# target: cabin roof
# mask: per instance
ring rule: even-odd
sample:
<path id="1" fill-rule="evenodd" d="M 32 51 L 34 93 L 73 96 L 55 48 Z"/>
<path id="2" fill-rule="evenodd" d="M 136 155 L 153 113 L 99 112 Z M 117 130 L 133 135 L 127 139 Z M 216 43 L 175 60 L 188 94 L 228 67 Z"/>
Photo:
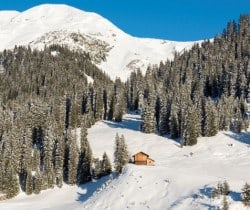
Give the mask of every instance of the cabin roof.
<path id="1" fill-rule="evenodd" d="M 148 159 L 154 162 L 156 161 L 148 157 Z"/>
<path id="2" fill-rule="evenodd" d="M 136 156 L 136 155 L 141 153 L 142 154 L 147 155 L 145 156 L 149 157 L 149 155 L 141 151 L 133 155 L 133 157 Z"/>

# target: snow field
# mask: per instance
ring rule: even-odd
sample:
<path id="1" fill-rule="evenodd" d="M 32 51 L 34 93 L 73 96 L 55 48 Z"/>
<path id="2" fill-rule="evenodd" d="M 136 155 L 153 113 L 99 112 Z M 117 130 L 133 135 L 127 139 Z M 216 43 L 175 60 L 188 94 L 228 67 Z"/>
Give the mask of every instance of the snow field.
<path id="1" fill-rule="evenodd" d="M 85 47 L 69 38 L 70 33 L 80 33 L 88 39 L 91 37 L 95 40 L 103 41 L 108 44 L 111 49 L 108 53 L 106 60 L 97 65 L 113 79 L 119 77 L 124 81 L 127 79 L 131 72 L 139 68 L 144 74 L 149 64 L 158 64 L 162 61 L 173 58 L 174 51 L 180 51 L 191 48 L 194 42 L 177 42 L 165 40 L 132 37 L 121 30 L 104 18 L 94 13 L 81 11 L 81 10 L 65 5 L 58 5 L 44 4 L 30 9 L 21 13 L 14 11 L 0 11 L 0 50 L 6 49 L 12 49 L 16 45 L 29 45 L 33 48 L 43 49 L 44 46 L 49 44 L 41 38 L 46 34 L 47 36 L 50 34 L 54 37 L 52 43 L 64 44 L 73 48 L 84 49 Z M 65 37 L 61 36 L 63 31 Z"/>
<path id="2" fill-rule="evenodd" d="M 179 143 L 170 139 L 152 134 L 144 134 L 139 131 L 140 120 L 139 115 L 127 114 L 122 123 L 117 123 L 105 121 L 101 121 L 90 128 L 88 138 L 95 157 L 101 157 L 105 150 L 112 161 L 113 159 L 114 144 L 116 132 L 120 135 L 124 135 L 131 155 L 137 152 L 142 151 L 150 155 L 155 161 L 156 166 L 137 166 L 132 164 L 128 164 L 121 175 L 117 177 L 113 174 L 113 180 L 108 176 L 101 179 L 86 184 L 79 187 L 64 185 L 62 189 L 55 188 L 51 190 L 47 190 L 38 195 L 27 196 L 22 193 L 15 198 L 7 201 L 0 202 L 0 210 L 35 209 L 40 210 L 45 209 L 62 210 L 71 209 L 76 210 L 81 209 L 102 210 L 125 209 L 142 210 L 146 209 L 159 210 L 171 209 L 172 210 L 184 210 L 188 209 L 197 210 L 214 209 L 222 204 L 222 198 L 211 199 L 210 197 L 212 188 L 217 186 L 217 182 L 222 182 L 226 180 L 230 186 L 231 192 L 227 199 L 230 205 L 230 209 L 237 210 L 246 209 L 240 201 L 240 195 L 241 189 L 245 182 L 249 181 L 250 165 L 250 148 L 248 142 L 250 142 L 250 133 L 235 134 L 230 132 L 221 132 L 215 137 L 200 137 L 197 145 L 190 147 L 186 147 L 180 148 Z"/>

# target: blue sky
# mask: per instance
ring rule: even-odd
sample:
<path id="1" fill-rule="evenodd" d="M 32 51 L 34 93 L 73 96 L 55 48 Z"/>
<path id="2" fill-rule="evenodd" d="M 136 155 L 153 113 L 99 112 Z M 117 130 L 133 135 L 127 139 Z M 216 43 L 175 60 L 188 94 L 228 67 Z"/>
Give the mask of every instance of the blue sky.
<path id="1" fill-rule="evenodd" d="M 201 40 L 214 37 L 214 35 L 219 34 L 226 25 L 229 20 L 238 20 L 240 14 L 250 14 L 250 0 L 46 0 L 1 0 L 0 5 L 0 10 L 15 10 L 22 11 L 37 5 L 45 3 L 61 3 L 70 5 L 86 11 L 96 12 L 97 13 L 108 19 L 124 31 L 132 35 L 140 37 L 146 37 L 157 38 L 180 41 L 184 41 Z"/>

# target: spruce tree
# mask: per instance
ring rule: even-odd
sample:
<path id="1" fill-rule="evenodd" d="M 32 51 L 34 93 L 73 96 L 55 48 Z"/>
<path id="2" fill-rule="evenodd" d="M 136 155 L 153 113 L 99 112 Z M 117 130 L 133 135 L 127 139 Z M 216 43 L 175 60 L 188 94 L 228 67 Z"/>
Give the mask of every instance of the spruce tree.
<path id="1" fill-rule="evenodd" d="M 125 104 L 125 97 L 124 88 L 123 84 L 119 78 L 117 78 L 114 83 L 114 104 L 113 117 L 115 121 L 120 122 L 122 121 L 123 113 L 124 115 L 126 105 Z"/>
<path id="2" fill-rule="evenodd" d="M 230 191 L 230 189 L 229 185 L 227 181 L 224 181 L 223 184 L 223 190 L 222 194 L 226 196 L 229 195 Z"/>
<path id="3" fill-rule="evenodd" d="M 170 134 L 171 138 L 176 138 L 180 137 L 180 127 L 177 113 L 175 109 L 176 108 L 172 108 L 171 112 L 169 125 L 170 129 Z"/>
<path id="4" fill-rule="evenodd" d="M 155 111 L 154 107 L 152 103 L 145 102 L 144 105 L 142 112 L 142 116 L 141 131 L 145 133 L 154 133 L 155 131 Z"/>
<path id="5" fill-rule="evenodd" d="M 120 142 L 120 147 L 121 151 L 120 149 L 121 155 L 121 162 L 122 166 L 126 165 L 128 163 L 129 159 L 129 155 L 127 145 L 125 141 L 125 139 L 124 135 L 121 135 Z"/>
<path id="6" fill-rule="evenodd" d="M 53 188 L 55 183 L 55 177 L 53 167 L 53 158 L 55 157 L 52 157 L 53 145 L 53 130 L 50 123 L 49 123 L 45 132 L 42 149 L 43 157 L 43 179 L 44 177 L 43 183 L 45 188 Z"/>
<path id="7" fill-rule="evenodd" d="M 98 179 L 102 176 L 102 175 L 101 160 L 100 162 L 99 158 L 94 158 L 93 161 L 93 166 L 94 164 L 93 168 L 92 173 L 93 178 Z"/>
<path id="8" fill-rule="evenodd" d="M 55 132 L 53 154 L 54 157 L 53 160 L 55 178 L 55 182 L 58 187 L 62 187 L 63 181 L 63 171 L 64 153 L 65 147 L 63 133 L 61 129 L 59 127 Z M 61 134 L 60 132 L 61 130 Z"/>
<path id="9" fill-rule="evenodd" d="M 227 200 L 227 196 L 225 194 L 223 197 L 222 210 L 229 210 L 229 205 Z"/>
<path id="10" fill-rule="evenodd" d="M 92 151 L 89 143 L 87 137 L 88 134 L 86 126 L 84 120 L 81 125 L 81 132 L 80 149 L 79 160 L 78 164 L 77 175 L 78 183 L 81 184 L 82 184 L 91 180 L 91 174 L 92 156 Z"/>
<path id="11" fill-rule="evenodd" d="M 169 134 L 170 132 L 170 119 L 171 107 L 171 103 L 169 101 L 167 102 L 164 100 L 163 99 L 160 103 L 159 118 L 159 134 L 162 135 Z"/>
<path id="12" fill-rule="evenodd" d="M 184 141 L 184 145 L 188 145 L 191 146 L 197 144 L 197 138 L 199 137 L 200 133 L 200 119 L 198 116 L 198 111 L 194 108 L 196 107 L 190 107 L 187 113 L 187 119 L 185 127 L 183 134 Z"/>
<path id="13" fill-rule="evenodd" d="M 218 121 L 217 112 L 213 104 L 213 102 L 209 101 L 208 101 L 206 105 L 206 109 L 205 122 L 205 136 L 211 137 L 209 136 L 215 136 L 217 134 L 218 130 Z"/>
<path id="14" fill-rule="evenodd" d="M 242 194 L 242 201 L 245 206 L 250 206 L 250 185 L 247 183 L 245 183 L 244 187 L 243 185 L 241 196 Z"/>
<path id="15" fill-rule="evenodd" d="M 42 183 L 43 179 L 42 181 L 42 176 L 40 171 L 36 171 L 36 173 L 34 179 L 34 186 L 33 191 L 35 194 L 39 194 L 41 192 L 42 188 Z"/>
<path id="16" fill-rule="evenodd" d="M 33 178 L 30 170 L 27 171 L 26 180 L 26 184 L 25 191 L 27 195 L 29 195 L 33 193 Z"/>
<path id="17" fill-rule="evenodd" d="M 69 152 L 68 169 L 68 184 L 72 185 L 77 183 L 77 174 L 78 158 L 78 150 L 76 142 L 76 135 L 74 134 L 72 134 L 72 130 L 70 129 L 69 128 L 68 135 L 68 140 Z"/>
<path id="18" fill-rule="evenodd" d="M 121 173 L 124 166 L 128 163 L 129 159 L 129 157 L 126 142 L 125 144 L 125 139 L 123 135 L 120 138 L 118 134 L 116 134 L 115 141 L 114 159 L 114 164 L 115 170 L 117 173 Z"/>
<path id="19" fill-rule="evenodd" d="M 102 175 L 104 176 L 110 174 L 112 172 L 112 168 L 111 163 L 108 156 L 106 152 L 104 152 L 102 159 L 101 167 Z"/>
<path id="20" fill-rule="evenodd" d="M 121 160 L 120 155 L 120 138 L 117 132 L 115 138 L 115 142 L 114 157 L 114 163 L 115 171 L 117 172 L 121 172 L 122 168 L 121 164 L 119 163 L 121 162 L 120 158 Z"/>
<path id="21" fill-rule="evenodd" d="M 4 163 L 4 174 L 2 180 L 2 190 L 7 196 L 7 198 L 11 198 L 15 196 L 19 193 L 19 185 L 17 173 L 15 171 L 9 159 L 5 159 L 3 165 Z"/>

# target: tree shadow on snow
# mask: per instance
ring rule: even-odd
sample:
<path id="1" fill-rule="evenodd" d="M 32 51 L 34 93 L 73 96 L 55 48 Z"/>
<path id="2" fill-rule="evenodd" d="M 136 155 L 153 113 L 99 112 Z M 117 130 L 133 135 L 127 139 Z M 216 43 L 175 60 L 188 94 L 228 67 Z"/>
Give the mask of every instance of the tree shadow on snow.
<path id="1" fill-rule="evenodd" d="M 77 197 L 76 201 L 80 202 L 84 202 L 86 201 L 92 196 L 97 193 L 101 192 L 107 185 L 108 180 L 110 180 L 110 176 L 108 175 L 96 180 L 92 180 L 92 181 L 85 184 L 79 186 L 79 187 L 81 190 L 81 192 L 77 192 Z"/>
<path id="2" fill-rule="evenodd" d="M 211 198 L 212 192 L 214 188 L 206 186 L 204 188 L 200 189 L 199 190 L 200 197 L 204 196 L 208 198 Z M 241 201 L 241 193 L 233 191 L 230 191 L 229 196 L 231 197 L 233 201 L 238 202 L 236 201 Z M 202 203 L 202 205 L 206 206 L 207 209 L 212 210 L 216 209 L 216 206 L 214 205 L 209 204 L 205 203 Z M 196 195 L 195 194 L 194 199 L 198 198 L 198 195 Z"/>
<path id="3" fill-rule="evenodd" d="M 225 133 L 225 135 L 240 142 L 250 145 L 250 132 L 245 132 L 241 133 Z"/>
<path id="4" fill-rule="evenodd" d="M 214 188 L 210 187 L 205 186 L 205 187 L 199 190 L 200 195 L 201 197 L 203 196 L 209 198 L 211 198 L 211 196 L 213 189 Z M 206 207 L 206 209 L 210 210 L 214 210 L 216 209 L 216 205 L 214 205 L 206 203 L 202 203 L 200 204 Z"/>
<path id="5" fill-rule="evenodd" d="M 138 116 L 139 117 L 132 116 L 134 117 L 128 117 L 122 120 L 122 122 L 109 121 L 105 120 L 103 122 L 107 125 L 112 128 L 116 128 L 127 129 L 136 131 L 140 131 L 141 118 Z"/>
<path id="6" fill-rule="evenodd" d="M 127 117 L 120 122 L 111 121 L 103 120 L 103 124 L 104 123 L 110 127 L 113 128 L 118 128 L 131 130 L 141 132 L 140 126 L 142 121 L 140 116 L 136 116 L 134 115 L 130 117 Z M 169 135 L 165 135 L 161 136 L 164 137 L 169 140 L 169 139 L 175 142 L 174 145 L 180 148 L 182 147 L 181 143 L 182 139 L 180 138 L 171 138 L 171 136 Z"/>
<path id="7" fill-rule="evenodd" d="M 210 210 L 214 210 L 218 209 L 216 205 L 209 204 L 203 203 L 202 203 L 201 204 L 206 207 L 206 209 Z"/>
<path id="8" fill-rule="evenodd" d="M 211 187 L 209 187 L 205 186 L 204 188 L 200 189 L 199 188 L 199 193 L 202 195 L 207 197 L 210 198 L 212 193 L 213 188 Z"/>
<path id="9" fill-rule="evenodd" d="M 232 191 L 231 190 L 230 194 L 229 194 L 232 199 L 232 200 L 237 201 L 241 201 L 241 193 Z"/>

